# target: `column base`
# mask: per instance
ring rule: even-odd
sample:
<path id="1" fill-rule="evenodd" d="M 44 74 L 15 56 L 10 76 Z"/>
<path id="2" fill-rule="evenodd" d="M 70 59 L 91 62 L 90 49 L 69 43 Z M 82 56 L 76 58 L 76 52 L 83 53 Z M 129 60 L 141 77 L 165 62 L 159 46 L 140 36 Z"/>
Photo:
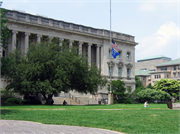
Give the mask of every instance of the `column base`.
<path id="1" fill-rule="evenodd" d="M 108 105 L 113 105 L 114 104 L 113 101 L 113 93 L 108 93 Z"/>

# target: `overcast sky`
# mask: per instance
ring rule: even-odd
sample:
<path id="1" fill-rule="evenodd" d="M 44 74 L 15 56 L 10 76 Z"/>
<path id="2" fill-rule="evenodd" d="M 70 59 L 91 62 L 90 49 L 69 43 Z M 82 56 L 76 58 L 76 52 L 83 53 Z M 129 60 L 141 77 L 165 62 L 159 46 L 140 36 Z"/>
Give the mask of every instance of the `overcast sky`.
<path id="1" fill-rule="evenodd" d="M 140 44 L 136 45 L 135 53 L 135 61 L 150 56 L 162 55 L 175 59 L 180 58 L 180 31 L 179 27 L 180 9 L 180 0 L 111 0 L 111 12 L 112 20 L 111 18 L 112 26 L 112 31 L 123 33 L 135 36 L 135 41 Z M 3 0 L 2 7 L 8 9 L 23 11 L 28 13 L 42 15 L 51 18 L 83 25 L 101 29 L 110 29 L 110 0 Z"/>

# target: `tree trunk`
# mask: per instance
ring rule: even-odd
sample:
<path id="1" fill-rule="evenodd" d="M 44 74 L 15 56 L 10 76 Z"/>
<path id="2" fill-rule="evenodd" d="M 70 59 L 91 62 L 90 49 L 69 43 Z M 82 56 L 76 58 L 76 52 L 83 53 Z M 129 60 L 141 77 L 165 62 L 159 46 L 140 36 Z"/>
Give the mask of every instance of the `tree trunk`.
<path id="1" fill-rule="evenodd" d="M 54 101 L 52 98 L 53 94 L 49 94 L 47 99 L 46 100 L 46 104 L 49 105 L 53 105 Z"/>

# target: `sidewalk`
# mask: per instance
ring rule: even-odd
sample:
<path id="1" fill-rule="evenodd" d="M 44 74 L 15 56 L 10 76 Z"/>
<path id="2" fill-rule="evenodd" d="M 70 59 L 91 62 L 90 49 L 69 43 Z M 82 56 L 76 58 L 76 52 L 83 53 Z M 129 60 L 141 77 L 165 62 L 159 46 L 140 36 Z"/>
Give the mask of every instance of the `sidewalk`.
<path id="1" fill-rule="evenodd" d="M 125 134 L 123 133 L 118 132 L 102 129 L 94 128 L 82 127 L 74 126 L 56 125 L 51 125 L 43 124 L 35 122 L 25 121 L 7 120 L 0 120 L 0 134 Z"/>

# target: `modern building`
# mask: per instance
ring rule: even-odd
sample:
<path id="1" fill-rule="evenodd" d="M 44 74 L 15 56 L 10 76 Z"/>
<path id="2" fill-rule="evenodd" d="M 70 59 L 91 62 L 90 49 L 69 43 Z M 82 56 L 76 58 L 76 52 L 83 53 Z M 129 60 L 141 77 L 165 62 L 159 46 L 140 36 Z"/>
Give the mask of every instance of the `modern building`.
<path id="1" fill-rule="evenodd" d="M 48 37 L 52 39 L 57 37 L 61 41 L 58 45 L 62 45 L 62 42 L 66 41 L 70 41 L 69 46 L 77 46 L 79 49 L 79 53 L 83 54 L 87 54 L 89 65 L 95 64 L 102 69 L 101 73 L 103 77 L 110 79 L 110 64 L 112 67 L 112 80 L 120 79 L 124 81 L 127 87 L 131 87 L 135 91 L 135 46 L 139 43 L 136 43 L 134 39 L 136 37 L 126 34 L 112 31 L 111 35 L 120 50 L 120 54 L 115 60 L 111 55 L 112 50 L 110 40 L 110 31 L 103 29 L 99 29 L 81 25 L 45 17 L 30 14 L 14 10 L 8 10 L 8 12 L 6 15 L 8 19 L 8 27 L 11 33 L 11 37 L 6 40 L 10 42 L 8 46 L 8 50 L 2 49 L 1 56 L 7 56 L 8 52 L 12 52 L 16 47 L 23 52 L 26 53 L 30 43 L 37 43 L 43 40 Z M 97 92 L 100 94 L 103 93 L 108 93 L 107 88 L 108 87 L 105 87 Z"/>
<path id="2" fill-rule="evenodd" d="M 144 86 L 146 86 L 151 83 L 152 87 L 155 83 L 155 82 L 161 79 L 165 78 L 172 79 L 180 81 L 180 58 L 175 60 L 169 60 L 172 59 L 164 56 L 155 56 L 153 57 L 152 58 L 153 59 L 148 58 L 148 61 L 145 57 L 146 60 L 140 60 L 141 64 L 141 66 L 137 66 L 135 73 L 136 76 L 140 78 Z M 157 58 L 156 59 L 154 58 L 155 57 Z M 138 65 L 140 65 L 139 63 Z M 152 69 L 153 67 L 153 71 Z M 165 62 L 166 61 L 168 62 Z M 140 70 L 137 70 L 138 69 Z"/>
<path id="3" fill-rule="evenodd" d="M 137 61 L 135 64 L 135 71 L 140 70 L 141 70 L 156 71 L 156 67 L 155 66 L 162 63 L 166 62 L 171 61 L 171 58 L 161 55 L 156 55 L 158 56 L 152 56 L 148 57 L 138 60 Z"/>

